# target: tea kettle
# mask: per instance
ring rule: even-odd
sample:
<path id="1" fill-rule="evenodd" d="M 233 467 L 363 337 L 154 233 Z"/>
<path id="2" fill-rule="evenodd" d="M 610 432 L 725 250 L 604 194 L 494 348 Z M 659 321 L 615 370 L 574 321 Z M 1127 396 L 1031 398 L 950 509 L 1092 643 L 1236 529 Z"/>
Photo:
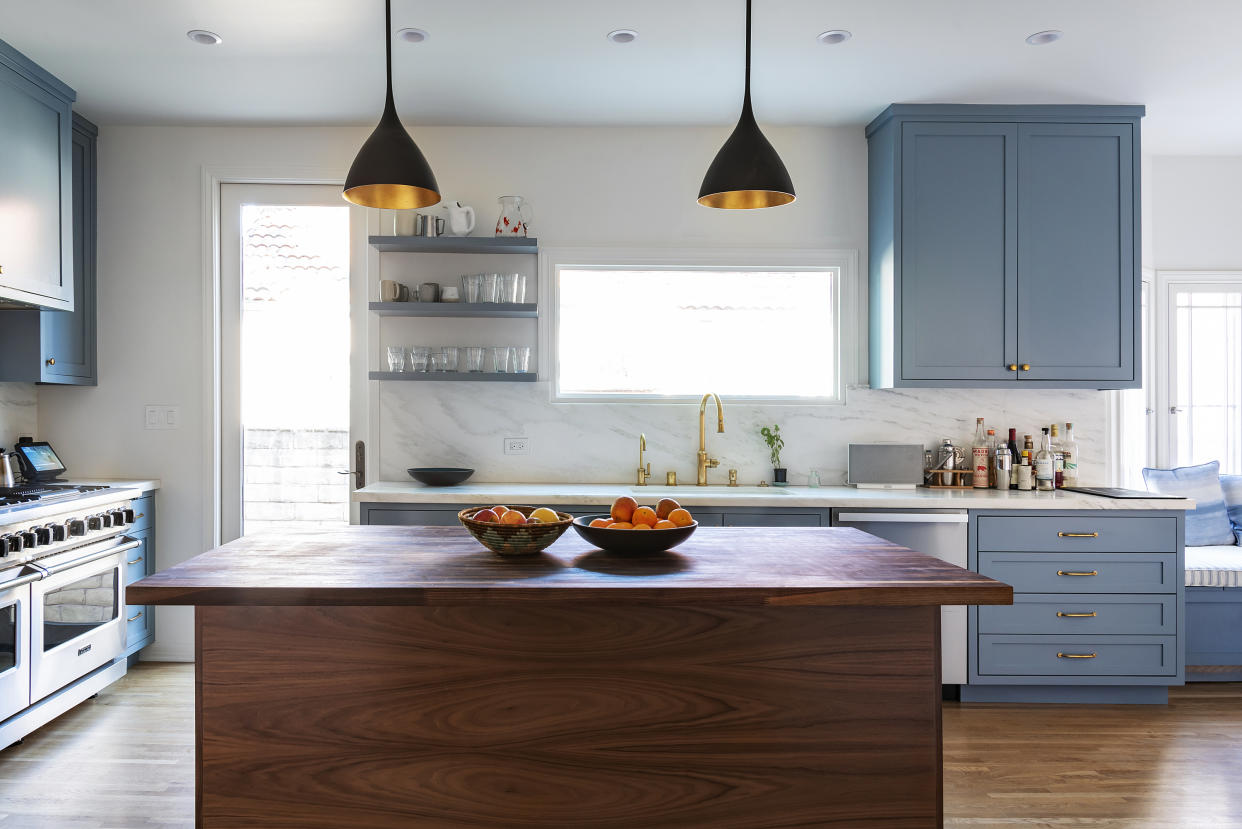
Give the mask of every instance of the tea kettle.
<path id="1" fill-rule="evenodd" d="M 12 488 L 17 486 L 15 464 L 16 453 L 10 452 L 5 452 L 3 448 L 0 448 L 0 487 L 5 488 Z"/>

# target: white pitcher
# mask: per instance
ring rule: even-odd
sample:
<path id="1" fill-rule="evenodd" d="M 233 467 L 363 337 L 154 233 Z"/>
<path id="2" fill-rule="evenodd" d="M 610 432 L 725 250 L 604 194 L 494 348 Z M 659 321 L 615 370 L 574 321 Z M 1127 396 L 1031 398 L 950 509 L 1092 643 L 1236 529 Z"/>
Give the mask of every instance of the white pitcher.
<path id="1" fill-rule="evenodd" d="M 475 226 L 475 210 L 469 206 L 463 206 L 459 201 L 442 204 L 447 213 L 446 231 L 448 235 L 457 236 L 465 236 L 471 233 Z"/>

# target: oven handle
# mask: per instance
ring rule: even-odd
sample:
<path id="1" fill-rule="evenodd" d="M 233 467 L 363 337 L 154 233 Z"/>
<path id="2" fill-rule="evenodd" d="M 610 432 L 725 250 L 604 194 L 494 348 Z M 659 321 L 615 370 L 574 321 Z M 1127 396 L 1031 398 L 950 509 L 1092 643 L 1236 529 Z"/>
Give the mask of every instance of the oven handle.
<path id="1" fill-rule="evenodd" d="M 0 593 L 3 593 L 13 588 L 21 587 L 39 580 L 45 576 L 46 571 L 41 570 L 12 580 L 0 585 Z"/>
<path id="2" fill-rule="evenodd" d="M 54 575 L 108 556 L 140 547 L 143 543 L 139 540 L 129 539 L 125 543 L 111 546 L 88 553 L 71 561 L 65 562 L 46 568 L 48 576 Z"/>

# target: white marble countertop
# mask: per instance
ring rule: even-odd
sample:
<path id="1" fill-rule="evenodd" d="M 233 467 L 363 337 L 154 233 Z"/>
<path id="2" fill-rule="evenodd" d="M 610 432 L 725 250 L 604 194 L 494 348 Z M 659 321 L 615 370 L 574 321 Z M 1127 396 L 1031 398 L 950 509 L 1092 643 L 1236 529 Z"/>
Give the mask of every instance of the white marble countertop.
<path id="1" fill-rule="evenodd" d="M 67 479 L 68 484 L 85 486 L 92 485 L 101 485 L 115 488 L 134 489 L 145 492 L 161 489 L 161 479 L 134 479 L 112 478 L 74 478 Z"/>
<path id="2" fill-rule="evenodd" d="M 496 503 L 576 505 L 607 505 L 620 495 L 631 495 L 644 504 L 668 495 L 686 506 L 815 507 L 819 508 L 840 507 L 907 509 L 988 509 L 1193 510 L 1194 502 L 1188 499 L 1112 499 L 1072 492 L 1026 492 L 986 490 L 949 490 L 918 488 L 910 490 L 881 490 L 836 486 L 822 487 L 692 486 L 636 486 L 628 484 L 506 483 L 469 483 L 451 487 L 430 487 L 414 482 L 379 481 L 353 492 L 352 501 L 374 503 L 485 504 Z"/>

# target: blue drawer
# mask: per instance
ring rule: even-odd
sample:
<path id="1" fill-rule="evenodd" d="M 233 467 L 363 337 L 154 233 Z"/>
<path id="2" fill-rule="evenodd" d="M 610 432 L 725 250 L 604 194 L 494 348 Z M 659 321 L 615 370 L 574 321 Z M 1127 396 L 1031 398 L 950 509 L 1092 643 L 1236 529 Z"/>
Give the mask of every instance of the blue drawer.
<path id="1" fill-rule="evenodd" d="M 779 513 L 745 512 L 732 511 L 724 513 L 724 526 L 747 527 L 821 527 L 821 516 L 816 513 L 793 513 L 783 514 Z"/>
<path id="2" fill-rule="evenodd" d="M 1024 636 L 986 635 L 979 638 L 979 674 L 989 676 L 1173 676 L 1177 674 L 1175 636 Z"/>
<path id="3" fill-rule="evenodd" d="M 132 508 L 135 514 L 135 522 L 127 528 L 127 532 L 131 534 L 145 530 L 150 529 L 154 521 L 154 496 L 146 496 L 132 501 Z"/>
<path id="4" fill-rule="evenodd" d="M 129 648 L 150 637 L 153 630 L 153 617 L 154 607 L 127 605 L 125 609 L 126 613 L 126 647 Z"/>
<path id="5" fill-rule="evenodd" d="M 1136 635 L 1173 635 L 1176 631 L 1176 595 L 1137 595 L 1021 594 L 1014 596 L 1014 604 L 1009 606 L 980 606 L 978 610 L 978 631 L 982 634 L 1029 634 L 1074 635 L 1123 634 Z"/>
<path id="6" fill-rule="evenodd" d="M 125 552 L 125 567 L 124 584 L 129 585 L 142 578 L 150 572 L 153 572 L 153 562 L 149 561 L 150 556 L 149 543 L 150 530 L 135 533 L 127 531 L 127 535 L 140 542 L 141 546 Z"/>
<path id="7" fill-rule="evenodd" d="M 980 552 L 978 570 L 982 575 L 1013 585 L 1014 593 L 1175 593 L 1178 585 L 1177 558 L 1176 553 L 1123 553 L 1097 554 L 998 552 Z"/>
<path id="8" fill-rule="evenodd" d="M 1102 516 L 1095 512 L 1085 512 L 1081 515 L 1062 517 L 1032 516 L 979 516 L 977 550 L 1000 551 L 1099 552 L 1177 552 L 1177 519 L 1173 517 L 1137 515 Z"/>

